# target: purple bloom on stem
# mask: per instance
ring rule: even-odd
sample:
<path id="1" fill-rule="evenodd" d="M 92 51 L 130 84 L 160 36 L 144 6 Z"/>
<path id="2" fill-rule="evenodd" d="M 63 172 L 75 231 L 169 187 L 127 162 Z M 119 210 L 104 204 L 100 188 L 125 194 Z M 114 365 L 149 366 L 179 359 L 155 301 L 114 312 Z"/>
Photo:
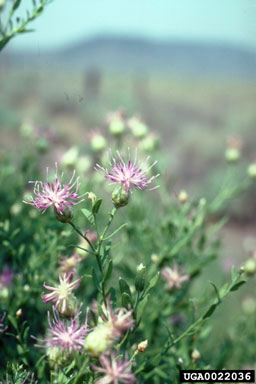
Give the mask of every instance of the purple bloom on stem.
<path id="1" fill-rule="evenodd" d="M 5 312 L 2 316 L 1 318 L 0 316 L 0 333 L 3 333 L 7 328 L 7 326 L 4 326 L 4 320 L 6 316 L 6 314 Z"/>
<path id="2" fill-rule="evenodd" d="M 54 307 L 53 310 L 53 318 L 52 322 L 50 318 L 50 314 L 48 311 L 48 318 L 49 328 L 48 330 L 49 336 L 42 340 L 36 339 L 42 342 L 46 345 L 37 345 L 37 346 L 46 348 L 53 347 L 58 347 L 71 353 L 74 350 L 81 352 L 83 350 L 85 339 L 85 337 L 90 331 L 87 324 L 87 317 L 83 324 L 80 324 L 78 318 L 81 312 L 77 312 L 73 318 L 69 320 L 61 320 L 58 313 Z"/>
<path id="3" fill-rule="evenodd" d="M 72 291 L 78 287 L 80 283 L 81 279 L 80 278 L 72 282 L 73 277 L 73 273 L 71 272 L 68 274 L 64 273 L 63 278 L 60 273 L 59 278 L 60 283 L 57 287 L 53 287 L 49 286 L 44 283 L 43 286 L 48 290 L 52 291 L 51 293 L 42 295 L 42 300 L 46 303 L 52 302 L 56 303 L 55 308 L 59 309 L 60 313 L 64 314 L 67 308 L 68 308 L 68 304 L 70 300 L 72 300 L 73 296 Z"/>
<path id="4" fill-rule="evenodd" d="M 100 355 L 99 359 L 101 367 L 93 365 L 92 368 L 101 373 L 105 375 L 94 383 L 96 384 L 119 384 L 117 383 L 130 384 L 138 381 L 131 371 L 132 362 L 125 360 L 117 360 L 113 353 L 109 357 L 106 355 Z"/>
<path id="5" fill-rule="evenodd" d="M 110 180 L 110 184 L 118 184 L 125 188 L 126 192 L 131 192 L 133 187 L 137 188 L 141 190 L 152 190 L 158 188 L 158 186 L 152 188 L 148 188 L 152 181 L 160 175 L 158 174 L 148 178 L 147 174 L 152 167 L 158 162 L 156 161 L 150 166 L 146 166 L 150 158 L 149 156 L 144 162 L 137 163 L 137 150 L 133 162 L 130 158 L 130 152 L 128 149 L 128 160 L 129 161 L 125 162 L 118 151 L 117 152 L 118 157 L 117 161 L 113 156 L 109 161 L 111 167 L 111 171 L 97 164 L 96 169 L 102 170 L 105 174 L 106 179 Z"/>
<path id="6" fill-rule="evenodd" d="M 1 274 L 0 275 L 0 287 L 1 289 L 7 287 L 11 286 L 12 284 L 13 276 L 14 274 L 12 270 L 6 265 L 5 265 Z"/>
<path id="7" fill-rule="evenodd" d="M 29 181 L 29 183 L 34 183 L 34 192 L 35 198 L 32 198 L 28 201 L 22 201 L 25 203 L 33 206 L 40 210 L 43 214 L 48 208 L 53 206 L 58 214 L 62 215 L 66 209 L 78 204 L 83 201 L 82 197 L 86 195 L 86 193 L 79 196 L 78 192 L 80 185 L 78 176 L 74 182 L 75 170 L 68 184 L 62 184 L 61 181 L 63 174 L 61 176 L 59 180 L 58 176 L 57 163 L 56 168 L 55 181 L 52 183 L 48 182 L 48 167 L 47 169 L 46 176 L 47 182 L 37 181 Z"/>
<path id="8" fill-rule="evenodd" d="M 125 308 L 119 308 L 114 312 L 111 306 L 110 300 L 110 296 L 108 296 L 106 300 L 107 302 L 107 308 L 103 308 L 103 312 L 101 315 L 102 320 L 107 323 L 108 323 L 110 329 L 112 329 L 112 337 L 115 338 L 120 338 L 123 334 L 123 332 L 132 327 L 134 323 L 134 320 L 132 314 L 132 310 L 128 310 Z"/>
<path id="9" fill-rule="evenodd" d="M 166 267 L 161 270 L 161 274 L 162 274 L 167 284 L 167 288 L 168 290 L 172 290 L 175 287 L 179 289 L 181 288 L 182 284 L 190 279 L 190 276 L 188 275 L 183 275 L 182 277 L 183 270 L 181 269 L 179 273 L 178 269 L 178 265 L 176 263 L 173 268 L 173 269 Z"/>

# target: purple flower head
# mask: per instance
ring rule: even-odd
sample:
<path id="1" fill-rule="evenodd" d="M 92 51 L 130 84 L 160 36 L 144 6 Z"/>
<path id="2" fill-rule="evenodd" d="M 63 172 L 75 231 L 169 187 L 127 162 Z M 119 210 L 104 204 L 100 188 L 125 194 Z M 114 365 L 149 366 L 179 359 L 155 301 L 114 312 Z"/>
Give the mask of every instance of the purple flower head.
<path id="1" fill-rule="evenodd" d="M 29 181 L 29 183 L 34 183 L 34 193 L 35 197 L 30 199 L 29 201 L 22 201 L 25 203 L 33 206 L 40 210 L 43 214 L 48 208 L 53 206 L 58 214 L 63 215 L 66 209 L 78 204 L 83 201 L 82 197 L 86 195 L 86 193 L 79 196 L 78 192 L 80 185 L 78 176 L 74 181 L 75 174 L 75 170 L 68 184 L 62 184 L 61 181 L 63 177 L 63 172 L 60 178 L 58 178 L 58 173 L 57 164 L 56 162 L 56 166 L 55 181 L 52 183 L 48 182 L 48 167 L 47 169 L 46 176 L 47 182 L 37 181 Z"/>
<path id="2" fill-rule="evenodd" d="M 82 257 L 75 253 L 70 257 L 61 256 L 61 260 L 57 263 L 60 265 L 59 270 L 61 272 L 69 274 L 69 273 L 73 272 L 77 272 L 77 268 L 78 264 L 82 261 Z"/>
<path id="3" fill-rule="evenodd" d="M 102 320 L 107 323 L 112 330 L 112 337 L 115 338 L 119 338 L 122 336 L 123 332 L 132 327 L 134 323 L 134 320 L 132 314 L 132 310 L 128 310 L 125 308 L 119 308 L 114 312 L 111 305 L 110 300 L 110 296 L 108 296 L 106 302 L 107 300 L 107 307 L 103 308 L 103 312 L 101 315 Z"/>
<path id="4" fill-rule="evenodd" d="M 133 162 L 130 158 L 130 152 L 128 148 L 128 160 L 129 161 L 125 162 L 118 151 L 117 152 L 118 157 L 117 161 L 112 155 L 112 159 L 109 159 L 109 163 L 111 167 L 111 169 L 104 168 L 98 164 L 97 164 L 95 169 L 101 169 L 105 174 L 105 178 L 110 180 L 110 185 L 117 184 L 125 188 L 126 192 L 132 192 L 132 188 L 134 187 L 141 190 L 152 190 L 157 188 L 159 186 L 148 188 L 154 179 L 156 179 L 160 174 L 147 178 L 147 174 L 152 167 L 158 162 L 156 160 L 150 167 L 147 164 L 150 158 L 149 156 L 144 162 L 137 163 L 137 150 Z"/>
<path id="5" fill-rule="evenodd" d="M 1 318 L 0 316 L 0 333 L 6 332 L 5 331 L 7 328 L 7 326 L 4 326 L 4 320 L 6 316 L 6 314 L 5 312 L 2 316 Z"/>
<path id="6" fill-rule="evenodd" d="M 85 337 L 90 331 L 87 324 L 87 317 L 83 324 L 79 324 L 79 315 L 82 313 L 77 311 L 75 315 L 72 319 L 68 320 L 64 320 L 60 319 L 59 315 L 55 308 L 53 308 L 53 318 L 52 322 L 50 318 L 50 314 L 48 311 L 48 321 L 49 325 L 48 332 L 49 336 L 42 340 L 36 339 L 44 344 L 36 346 L 48 348 L 51 347 L 57 347 L 67 351 L 69 354 L 74 350 L 81 352 L 84 346 Z"/>
<path id="7" fill-rule="evenodd" d="M 113 353 L 109 356 L 105 355 L 100 355 L 99 359 L 101 366 L 97 366 L 93 365 L 92 368 L 97 371 L 105 375 L 95 382 L 95 384 L 119 384 L 117 383 L 130 384 L 138 381 L 131 371 L 132 362 L 125 360 L 117 360 Z"/>
<path id="8" fill-rule="evenodd" d="M 161 274 L 162 274 L 167 284 L 167 288 L 168 290 L 172 290 L 174 287 L 178 289 L 180 289 L 182 285 L 184 282 L 189 280 L 191 276 L 187 275 L 182 275 L 183 271 L 182 268 L 179 273 L 178 269 L 178 265 L 176 263 L 173 268 L 173 269 L 166 267 L 161 270 Z"/>
<path id="9" fill-rule="evenodd" d="M 14 274 L 12 270 L 6 265 L 5 265 L 1 274 L 0 275 L 0 288 L 2 289 L 6 287 L 10 287 L 12 284 L 13 276 Z"/>
<path id="10" fill-rule="evenodd" d="M 72 300 L 73 296 L 72 291 L 78 287 L 80 283 L 81 279 L 80 278 L 72 282 L 73 277 L 73 273 L 71 272 L 68 274 L 65 273 L 62 278 L 61 273 L 59 276 L 59 284 L 57 287 L 53 287 L 49 286 L 44 283 L 43 286 L 48 290 L 52 291 L 51 293 L 42 295 L 42 300 L 46 303 L 52 302 L 56 303 L 55 308 L 59 309 L 60 313 L 64 314 L 68 306 L 69 301 Z"/>

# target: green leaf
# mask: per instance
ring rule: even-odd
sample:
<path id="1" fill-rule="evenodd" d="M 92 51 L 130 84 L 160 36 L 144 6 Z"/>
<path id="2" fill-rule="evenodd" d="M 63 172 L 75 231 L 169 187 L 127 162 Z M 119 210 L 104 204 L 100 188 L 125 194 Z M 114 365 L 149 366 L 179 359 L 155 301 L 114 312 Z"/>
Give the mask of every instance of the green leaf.
<path id="1" fill-rule="evenodd" d="M 95 285 L 99 292 L 101 292 L 101 289 L 99 280 L 96 272 L 94 268 L 92 270 L 92 275 Z"/>
<path id="2" fill-rule="evenodd" d="M 20 6 L 21 0 L 16 0 L 13 5 L 12 10 L 13 11 L 14 11 Z"/>
<path id="3" fill-rule="evenodd" d="M 218 303 L 214 303 L 216 304 L 212 304 L 205 314 L 204 314 L 202 318 L 205 319 L 209 318 L 214 312 L 218 305 Z"/>
<path id="4" fill-rule="evenodd" d="M 98 212 L 102 203 L 102 199 L 99 199 L 95 201 L 92 207 L 92 211 L 93 215 L 96 215 Z"/>
<path id="5" fill-rule="evenodd" d="M 105 276 L 103 280 L 103 282 L 106 282 L 110 277 L 112 272 L 113 266 L 113 262 L 114 261 L 110 260 L 108 266 Z"/>
<path id="6" fill-rule="evenodd" d="M 122 294 L 122 299 L 121 297 L 122 306 L 126 308 L 129 308 L 130 306 L 133 307 L 133 302 L 132 304 L 131 297 L 125 292 L 123 293 Z"/>
<path id="7" fill-rule="evenodd" d="M 149 298 L 149 295 L 147 295 L 147 297 L 146 295 L 142 301 L 140 301 L 140 302 L 137 309 L 137 313 L 136 318 L 137 316 L 137 322 L 141 322 L 140 321 L 143 315 L 143 313 Z"/>
<path id="8" fill-rule="evenodd" d="M 8 315 L 8 319 L 12 325 L 15 329 L 16 330 L 18 330 L 18 327 L 16 319 L 12 316 L 10 315 Z"/>
<path id="9" fill-rule="evenodd" d="M 129 286 L 125 280 L 120 277 L 119 280 L 119 284 L 120 290 L 122 294 L 125 293 L 130 297 L 132 297 L 131 292 Z"/>
<path id="10" fill-rule="evenodd" d="M 150 290 L 154 288 L 158 281 L 159 277 L 159 271 L 149 282 L 148 286 L 145 291 L 145 292 L 144 296 L 145 295 L 148 293 L 149 293 Z"/>
<path id="11" fill-rule="evenodd" d="M 85 208 L 84 207 L 81 211 L 87 219 L 91 224 L 95 225 L 95 220 L 93 215 L 92 212 Z"/>
<path id="12" fill-rule="evenodd" d="M 105 240 L 106 240 L 110 239 L 125 227 L 129 224 L 125 223 L 123 224 L 111 234 L 104 239 Z"/>
<path id="13" fill-rule="evenodd" d="M 239 275 L 239 274 L 235 266 L 234 267 L 233 265 L 231 274 L 232 280 L 232 282 L 236 281 Z"/>
<path id="14" fill-rule="evenodd" d="M 246 280 L 242 280 L 238 282 L 231 286 L 230 291 L 234 292 L 235 291 L 239 289 L 240 287 L 246 283 Z"/>

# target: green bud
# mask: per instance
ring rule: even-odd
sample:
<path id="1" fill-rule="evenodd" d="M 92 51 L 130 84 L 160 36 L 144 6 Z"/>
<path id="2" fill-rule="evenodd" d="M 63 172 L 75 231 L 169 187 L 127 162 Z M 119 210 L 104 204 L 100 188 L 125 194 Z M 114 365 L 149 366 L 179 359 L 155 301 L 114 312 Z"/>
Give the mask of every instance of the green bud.
<path id="1" fill-rule="evenodd" d="M 43 153 L 47 152 L 49 148 L 49 144 L 48 140 L 44 138 L 41 138 L 36 141 L 36 146 L 37 150 L 41 153 Z"/>
<path id="2" fill-rule="evenodd" d="M 145 151 L 147 152 L 151 152 L 156 149 L 159 145 L 159 138 L 157 136 L 153 135 L 150 135 L 146 137 L 140 142 L 140 148 Z"/>
<path id="3" fill-rule="evenodd" d="M 138 138 L 142 138 L 146 136 L 148 132 L 148 128 L 147 125 L 143 123 L 143 122 L 138 119 L 135 120 L 137 121 L 135 121 L 130 125 L 132 132 L 133 135 Z"/>
<path id="4" fill-rule="evenodd" d="M 65 318 L 69 319 L 74 317 L 78 307 L 78 302 L 75 296 L 73 295 L 67 299 L 65 311 L 61 311 L 61 308 L 62 304 L 60 304 L 57 308 L 60 315 Z"/>
<path id="5" fill-rule="evenodd" d="M 145 283 L 146 267 L 142 264 L 140 264 L 137 269 L 137 272 L 135 280 L 135 287 L 138 292 L 144 291 L 143 290 L 145 286 Z"/>
<path id="6" fill-rule="evenodd" d="M 255 261 L 252 257 L 251 259 L 249 259 L 245 262 L 244 267 L 245 273 L 249 276 L 251 276 L 255 274 L 256 272 L 256 259 Z"/>
<path id="7" fill-rule="evenodd" d="M 240 158 L 240 152 L 238 148 L 230 147 L 226 149 L 225 156 L 226 160 L 230 163 L 236 163 Z"/>
<path id="8" fill-rule="evenodd" d="M 112 135 L 117 136 L 121 135 L 123 134 L 125 130 L 125 126 L 124 121 L 120 118 L 115 118 L 110 122 L 109 126 L 109 130 Z"/>
<path id="9" fill-rule="evenodd" d="M 22 205 L 19 203 L 14 203 L 10 208 L 10 213 L 14 216 L 18 216 L 20 213 L 22 209 Z"/>
<path id="10" fill-rule="evenodd" d="M 49 347 L 47 350 L 47 355 L 49 360 L 49 364 L 51 368 L 63 367 L 69 364 L 72 360 L 73 359 L 72 354 L 69 354 L 68 351 L 61 349 L 60 349 L 57 347 Z"/>
<path id="11" fill-rule="evenodd" d="M 88 334 L 85 340 L 85 351 L 94 357 L 97 357 L 103 353 L 110 349 L 113 343 L 112 331 L 110 326 L 106 323 L 104 323 L 96 326 L 93 331 Z"/>
<path id="12" fill-rule="evenodd" d="M 64 166 L 68 167 L 75 166 L 77 159 L 78 159 L 79 151 L 78 147 L 74 146 L 73 146 L 63 155 L 61 161 Z"/>
<path id="13" fill-rule="evenodd" d="M 128 204 L 130 195 L 128 190 L 127 192 L 124 187 L 120 186 L 117 186 L 114 190 L 112 194 L 112 201 L 115 207 L 118 208 L 126 206 Z"/>
<path id="14" fill-rule="evenodd" d="M 73 214 L 71 209 L 68 207 L 66 207 L 65 211 L 61 214 L 57 211 L 55 207 L 54 206 L 54 211 L 56 219 L 62 223 L 69 223 L 71 222 L 73 218 Z"/>
<path id="15" fill-rule="evenodd" d="M 256 179 L 256 163 L 253 163 L 249 165 L 247 172 L 248 176 L 253 179 Z"/>
<path id="16" fill-rule="evenodd" d="M 95 134 L 97 135 L 94 135 L 91 141 L 91 145 L 93 150 L 96 152 L 102 151 L 102 150 L 106 148 L 107 143 L 105 138 L 101 135 L 99 134 Z"/>

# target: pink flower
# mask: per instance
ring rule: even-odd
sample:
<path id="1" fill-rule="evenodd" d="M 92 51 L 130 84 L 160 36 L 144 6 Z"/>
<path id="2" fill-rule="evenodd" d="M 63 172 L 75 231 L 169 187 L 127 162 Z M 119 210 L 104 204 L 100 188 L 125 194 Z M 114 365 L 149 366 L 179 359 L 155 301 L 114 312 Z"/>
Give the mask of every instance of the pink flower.
<path id="1" fill-rule="evenodd" d="M 75 253 L 70 257 L 61 256 L 61 258 L 62 260 L 57 263 L 60 264 L 59 271 L 63 272 L 68 274 L 72 272 L 76 272 L 78 264 L 80 263 L 82 259 L 79 255 Z"/>
<path id="2" fill-rule="evenodd" d="M 134 161 L 131 161 L 130 156 L 130 152 L 128 149 L 128 161 L 126 164 L 118 151 L 117 150 L 118 160 L 113 157 L 109 161 L 111 168 L 110 172 L 107 168 L 104 168 L 97 163 L 96 168 L 102 170 L 105 174 L 106 179 L 110 180 L 111 184 L 118 184 L 124 187 L 127 192 L 131 192 L 133 187 L 137 188 L 141 190 L 152 190 L 157 188 L 158 186 L 148 189 L 149 186 L 153 180 L 159 176 L 158 174 L 149 178 L 147 177 L 147 173 L 157 162 L 156 160 L 149 168 L 146 164 L 148 163 L 150 157 L 146 158 L 145 162 L 137 163 L 137 151 L 135 155 Z"/>
<path id="3" fill-rule="evenodd" d="M 14 274 L 12 270 L 6 265 L 5 265 L 1 274 L 0 275 L 0 288 L 2 289 L 6 287 L 8 287 L 12 285 L 13 276 Z"/>
<path id="4" fill-rule="evenodd" d="M 70 353 L 74 350 L 81 352 L 84 346 L 85 336 L 89 333 L 89 329 L 87 323 L 87 317 L 85 323 L 80 325 L 78 318 L 81 312 L 76 312 L 74 318 L 67 320 L 61 320 L 57 311 L 53 307 L 53 322 L 50 318 L 50 314 L 48 311 L 48 316 L 49 330 L 48 328 L 49 337 L 42 340 L 37 339 L 46 345 L 37 345 L 37 346 L 46 348 L 51 347 L 58 347 L 62 349 L 66 350 Z"/>
<path id="5" fill-rule="evenodd" d="M 176 263 L 173 268 L 173 269 L 166 267 L 161 270 L 161 274 L 162 274 L 167 284 L 167 288 L 168 290 L 172 290 L 175 287 L 179 289 L 181 288 L 183 282 L 188 281 L 190 277 L 189 275 L 183 275 L 182 277 L 183 270 L 181 269 L 179 273 L 178 269 L 178 265 Z"/>
<path id="6" fill-rule="evenodd" d="M 119 338 L 122 336 L 123 332 L 132 327 L 134 323 L 134 320 L 132 314 L 132 310 L 128 310 L 125 308 L 119 308 L 114 312 L 111 306 L 110 300 L 110 296 L 108 296 L 106 302 L 107 300 L 107 308 L 103 308 L 103 312 L 101 315 L 102 320 L 107 323 L 112 331 L 112 337 L 115 338 Z"/>
<path id="7" fill-rule="evenodd" d="M 68 184 L 61 184 L 61 180 L 64 174 L 62 174 L 59 180 L 58 176 L 57 163 L 56 166 L 56 170 L 55 179 L 54 183 L 48 183 L 48 167 L 47 169 L 46 176 L 47 182 L 37 181 L 29 181 L 29 183 L 34 183 L 34 192 L 35 198 L 31 197 L 30 201 L 22 201 L 25 203 L 33 206 L 40 210 L 43 214 L 49 207 L 53 206 L 57 213 L 62 215 L 66 208 L 71 207 L 78 204 L 84 200 L 82 198 L 86 193 L 79 196 L 78 192 L 80 185 L 78 176 L 74 182 L 75 170 Z"/>
<path id="8" fill-rule="evenodd" d="M 127 360 L 117 360 L 113 353 L 109 357 L 106 355 L 100 355 L 99 359 L 101 367 L 93 365 L 92 368 L 101 373 L 105 375 L 94 383 L 96 384 L 119 384 L 117 383 L 130 384 L 138 381 L 131 371 L 132 363 Z"/>
<path id="9" fill-rule="evenodd" d="M 6 316 L 6 313 L 4 313 L 0 319 L 0 333 L 6 332 L 5 331 L 7 328 L 7 326 L 4 326 L 4 320 Z"/>
<path id="10" fill-rule="evenodd" d="M 73 296 L 72 291 L 78 287 L 80 283 L 81 279 L 80 278 L 72 282 L 73 277 L 73 273 L 72 272 L 68 274 L 64 273 L 63 278 L 60 273 L 59 278 L 60 284 L 56 287 L 52 287 L 45 284 L 44 282 L 43 287 L 53 292 L 50 292 L 52 293 L 42 295 L 42 298 L 45 303 L 53 302 L 56 303 L 55 308 L 58 308 L 60 311 L 60 313 L 64 314 L 68 306 L 69 301 L 72 300 Z"/>

